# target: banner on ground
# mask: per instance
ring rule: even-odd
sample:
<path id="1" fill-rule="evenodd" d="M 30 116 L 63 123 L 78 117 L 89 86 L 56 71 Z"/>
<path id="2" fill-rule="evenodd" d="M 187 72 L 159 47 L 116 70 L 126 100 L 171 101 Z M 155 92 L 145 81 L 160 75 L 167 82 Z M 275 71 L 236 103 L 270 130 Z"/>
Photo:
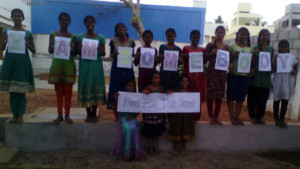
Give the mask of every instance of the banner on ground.
<path id="1" fill-rule="evenodd" d="M 120 112 L 146 113 L 189 113 L 200 112 L 200 93 L 173 93 L 169 94 L 157 93 L 148 94 L 148 95 L 141 93 L 123 92 L 119 92 L 120 94 L 118 98 L 118 107 L 117 111 Z"/>

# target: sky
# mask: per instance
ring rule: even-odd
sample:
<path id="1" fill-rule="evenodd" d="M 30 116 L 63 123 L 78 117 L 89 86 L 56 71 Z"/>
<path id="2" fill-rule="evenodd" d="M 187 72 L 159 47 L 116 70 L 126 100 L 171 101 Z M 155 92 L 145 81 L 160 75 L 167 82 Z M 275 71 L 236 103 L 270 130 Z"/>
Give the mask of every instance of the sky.
<path id="1" fill-rule="evenodd" d="M 267 21 L 269 25 L 273 25 L 273 21 L 274 21 L 284 16 L 285 12 L 285 8 L 288 4 L 293 3 L 299 3 L 300 5 L 300 0 L 206 0 L 207 4 L 206 9 L 206 17 L 205 22 L 214 22 L 218 15 L 221 15 L 222 19 L 227 23 L 229 23 L 237 7 L 237 3 L 252 3 L 252 9 L 251 13 L 255 13 L 263 15 L 263 21 Z M 139 0 L 142 4 L 165 5 L 176 6 L 180 6 L 193 7 L 193 0 Z M 119 0 L 103 0 L 106 1 L 121 1 Z M 136 2 L 136 0 L 133 1 Z"/>

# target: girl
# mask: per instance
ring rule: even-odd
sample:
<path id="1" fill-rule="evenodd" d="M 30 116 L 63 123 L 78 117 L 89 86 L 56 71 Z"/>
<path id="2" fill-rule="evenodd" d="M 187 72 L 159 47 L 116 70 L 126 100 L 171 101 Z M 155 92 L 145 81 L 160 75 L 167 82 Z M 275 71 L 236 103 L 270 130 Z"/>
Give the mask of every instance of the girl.
<path id="1" fill-rule="evenodd" d="M 162 132 L 166 130 L 163 115 L 158 113 L 146 113 L 148 114 L 143 114 L 143 125 L 142 134 L 146 136 L 147 138 L 148 143 L 149 147 L 149 154 L 152 155 L 159 155 L 160 152 L 158 148 L 159 140 L 159 136 L 161 136 Z M 149 85 L 147 85 L 143 91 L 143 93 L 147 94 L 152 93 L 163 93 L 164 89 L 160 84 L 160 75 L 158 71 L 154 71 L 151 76 L 151 81 Z"/>
<path id="2" fill-rule="evenodd" d="M 170 124 L 169 130 L 168 133 L 168 140 L 173 141 L 174 143 L 173 151 L 173 155 L 177 156 L 179 155 L 178 148 L 179 143 L 181 143 L 181 152 L 182 156 L 187 154 L 185 147 L 186 143 L 186 140 L 194 140 L 195 138 L 195 125 L 193 117 L 193 114 L 187 113 L 179 113 L 177 114 L 173 114 Z M 180 87 L 179 92 L 189 92 L 190 85 L 190 81 L 188 76 L 183 75 L 180 80 Z"/>
<path id="3" fill-rule="evenodd" d="M 139 125 L 139 121 L 138 123 L 136 116 L 137 118 L 138 113 L 121 113 L 120 112 L 119 117 L 118 138 L 117 138 L 114 150 L 114 154 L 119 158 L 123 158 L 125 160 L 130 160 L 134 161 L 142 158 L 146 155 L 145 154 L 142 149 L 141 139 Z M 127 92 L 134 92 L 136 91 L 135 86 L 135 81 L 134 79 L 130 79 L 126 81 L 126 85 L 125 88 Z M 117 92 L 115 96 L 116 101 L 119 94 Z"/>
<path id="4" fill-rule="evenodd" d="M 290 63 L 293 68 L 293 70 L 289 73 L 275 73 L 273 78 L 272 80 L 273 90 L 273 94 L 274 100 L 273 105 L 274 117 L 276 126 L 283 127 L 283 128 L 287 127 L 287 125 L 284 120 L 289 100 L 292 96 L 294 93 L 295 80 L 297 72 L 297 61 L 295 57 L 291 55 L 291 61 Z M 289 42 L 286 40 L 281 40 L 278 45 L 278 53 L 289 53 Z M 275 72 L 276 72 L 278 55 L 275 55 L 274 58 L 275 59 L 273 63 L 274 71 Z M 279 105 L 281 101 L 281 106 L 280 117 L 278 117 L 279 111 Z"/>
<path id="5" fill-rule="evenodd" d="M 8 42 L 8 50 L 6 50 L 0 74 L 0 90 L 10 92 L 10 104 L 13 116 L 9 121 L 13 123 L 17 122 L 19 123 L 23 122 L 23 116 L 25 112 L 27 103 L 26 102 L 26 92 L 34 92 L 35 90 L 33 71 L 31 62 L 28 50 L 33 53 L 37 52 L 34 45 L 34 39 L 33 34 L 29 31 L 22 28 L 22 22 L 25 18 L 22 10 L 17 8 L 16 8 L 11 11 L 11 18 L 14 24 L 13 28 L 6 28 L 3 33 L 3 41 L 1 45 L 1 49 L 3 52 L 6 48 Z M 14 46 L 10 45 L 9 41 L 18 38 L 17 36 L 10 39 L 8 33 L 11 31 L 15 31 L 21 33 L 25 33 L 25 37 L 18 40 L 21 41 L 25 39 L 25 46 L 17 46 L 24 44 L 15 42 Z M 16 46 L 19 48 L 25 48 L 24 54 L 10 50 Z"/>
<path id="6" fill-rule="evenodd" d="M 216 40 L 212 43 L 207 44 L 205 51 L 205 57 L 204 62 L 209 62 L 208 67 L 206 72 L 207 82 L 207 94 L 208 92 L 207 99 L 207 108 L 210 120 L 210 124 L 214 125 L 215 124 L 221 125 L 222 124 L 220 120 L 218 120 L 218 116 L 220 112 L 222 101 L 223 96 L 224 98 L 227 72 L 225 71 L 216 70 L 215 67 L 216 58 L 217 50 L 222 50 L 229 51 L 229 46 L 223 43 L 223 40 L 226 32 L 224 26 L 219 25 L 215 30 L 215 32 Z M 213 112 L 213 109 L 213 102 L 215 102 L 215 108 Z"/>
<path id="7" fill-rule="evenodd" d="M 157 63 L 158 59 L 157 52 L 156 48 L 152 48 L 151 45 L 151 44 L 153 40 L 153 35 L 152 31 L 148 30 L 147 30 L 143 32 L 143 40 L 145 44 L 144 48 L 150 48 L 155 49 L 155 55 L 154 64 L 153 68 L 147 69 L 149 68 L 143 68 L 139 67 L 139 71 L 138 88 L 138 92 L 142 92 L 143 90 L 146 86 L 150 80 L 152 72 L 156 70 Z M 138 48 L 136 54 L 134 61 L 134 65 L 137 66 L 139 65 L 140 61 L 141 52 L 141 48 Z"/>
<path id="8" fill-rule="evenodd" d="M 117 65 L 118 47 L 130 47 L 134 48 L 135 44 L 134 40 L 128 37 L 127 30 L 126 26 L 122 23 L 118 23 L 115 27 L 115 37 L 111 40 L 109 44 L 110 46 L 110 57 L 113 58 L 110 77 L 110 83 L 108 97 L 108 109 L 113 109 L 115 117 L 118 118 L 118 113 L 115 108 L 114 98 L 114 94 L 118 92 L 119 91 L 124 91 L 125 89 L 125 84 L 126 80 L 130 79 L 134 79 L 134 77 L 133 66 L 131 69 L 125 68 L 118 68 Z"/>
<path id="9" fill-rule="evenodd" d="M 159 51 L 159 63 L 163 62 L 162 63 L 160 69 L 160 74 L 162 82 L 162 86 L 163 86 L 165 90 L 176 90 L 178 86 L 179 75 L 178 71 L 164 71 L 164 54 L 165 50 L 179 51 L 179 57 L 181 54 L 181 49 L 173 43 L 176 37 L 176 33 L 174 29 L 172 28 L 168 28 L 166 31 L 167 44 L 164 44 L 160 46 Z"/>
<path id="10" fill-rule="evenodd" d="M 62 37 L 71 39 L 71 51 L 69 60 L 66 60 L 53 58 L 52 63 L 50 69 L 48 81 L 49 84 L 54 84 L 56 93 L 58 117 L 53 122 L 57 124 L 63 121 L 63 100 L 65 100 L 65 107 L 64 105 L 65 113 L 65 120 L 68 124 L 73 122 L 70 116 L 70 109 L 72 93 L 73 85 L 75 84 L 76 74 L 76 68 L 74 60 L 74 56 L 76 55 L 76 47 L 75 49 L 76 41 L 76 36 L 68 31 L 68 26 L 70 25 L 71 19 L 68 13 L 62 12 L 59 16 L 58 20 L 60 25 L 60 30 L 51 32 L 49 40 L 49 46 L 48 50 L 50 54 L 54 54 L 55 37 Z"/>
<path id="11" fill-rule="evenodd" d="M 227 79 L 227 103 L 230 115 L 231 123 L 234 125 L 244 125 L 242 121 L 239 118 L 240 113 L 242 108 L 243 102 L 245 99 L 250 81 L 250 73 L 240 73 L 237 71 L 238 67 L 238 61 L 239 53 L 251 53 L 253 50 L 250 43 L 250 34 L 247 28 L 243 27 L 241 27 L 236 34 L 236 40 L 235 44 L 230 45 L 229 52 L 230 50 L 230 61 L 232 65 L 232 67 L 228 74 Z M 250 71 L 253 72 L 253 70 Z"/>
<path id="12" fill-rule="evenodd" d="M 106 103 L 105 90 L 105 86 L 103 66 L 102 60 L 101 56 L 105 56 L 105 39 L 103 35 L 95 33 L 94 30 L 96 22 L 95 18 L 92 16 L 86 16 L 84 19 L 84 25 L 86 26 L 87 32 L 78 35 L 78 50 L 81 55 L 82 45 L 83 39 L 90 39 L 98 41 L 98 49 L 97 47 L 98 53 L 97 60 L 88 60 L 81 57 L 79 61 L 79 70 L 78 93 L 78 98 L 79 106 L 86 107 L 87 115 L 86 122 L 90 123 L 90 122 L 94 123 L 98 123 L 97 110 L 97 105 L 103 105 Z"/>
<path id="13" fill-rule="evenodd" d="M 190 73 L 189 70 L 189 53 L 192 52 L 203 52 L 204 54 L 204 48 L 199 47 L 198 42 L 199 44 L 200 36 L 200 32 L 197 30 L 192 30 L 190 34 L 191 45 L 189 46 L 184 46 L 182 53 L 183 53 L 181 57 L 183 58 L 184 62 L 184 66 L 183 75 L 189 77 L 190 81 L 189 89 L 193 92 L 199 92 L 201 97 L 200 100 L 200 106 L 204 99 L 204 90 L 203 77 L 203 73 Z M 196 121 L 200 120 L 201 114 L 201 109 L 200 112 L 194 113 L 194 120 Z"/>
<path id="14" fill-rule="evenodd" d="M 265 123 L 262 119 L 265 113 L 267 101 L 269 97 L 269 93 L 271 85 L 271 71 L 269 72 L 263 72 L 258 70 L 259 64 L 259 52 L 269 52 L 271 55 L 271 63 L 272 63 L 274 52 L 274 48 L 270 46 L 269 47 L 270 41 L 270 34 L 268 30 L 267 29 L 263 29 L 259 32 L 258 41 L 258 46 L 254 46 L 254 53 L 253 57 L 254 57 L 255 72 L 251 79 L 248 91 L 247 105 L 250 118 L 252 119 L 252 124 L 260 124 L 264 125 Z"/>

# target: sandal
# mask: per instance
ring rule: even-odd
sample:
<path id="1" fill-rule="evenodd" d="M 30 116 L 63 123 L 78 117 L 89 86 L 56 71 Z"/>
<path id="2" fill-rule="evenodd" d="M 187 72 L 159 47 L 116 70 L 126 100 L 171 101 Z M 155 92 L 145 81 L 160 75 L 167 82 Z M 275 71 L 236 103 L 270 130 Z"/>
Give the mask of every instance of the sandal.
<path id="1" fill-rule="evenodd" d="M 215 119 L 211 118 L 209 122 L 211 125 L 215 125 L 216 123 Z"/>
<path id="2" fill-rule="evenodd" d="M 173 150 L 172 154 L 175 156 L 179 156 L 179 152 L 177 150 Z"/>
<path id="3" fill-rule="evenodd" d="M 89 116 L 87 116 L 85 120 L 86 123 L 92 123 L 92 118 Z"/>
<path id="4" fill-rule="evenodd" d="M 16 121 L 18 123 L 22 123 L 23 121 L 23 117 L 18 117 Z"/>
<path id="5" fill-rule="evenodd" d="M 216 119 L 215 118 L 215 123 L 218 125 L 222 125 L 222 122 L 220 120 Z"/>
<path id="6" fill-rule="evenodd" d="M 181 155 L 187 155 L 187 151 L 186 150 L 182 150 L 181 153 Z"/>
<path id="7" fill-rule="evenodd" d="M 53 121 L 54 124 L 59 124 L 62 120 L 63 122 L 63 118 L 62 115 L 57 115 L 59 116 L 55 119 Z"/>
<path id="8" fill-rule="evenodd" d="M 69 115 L 65 115 L 65 119 L 66 123 L 71 124 L 73 123 L 73 121 L 70 117 Z"/>
<path id="9" fill-rule="evenodd" d="M 16 123 L 17 122 L 17 118 L 18 117 L 14 116 L 10 119 L 10 123 Z"/>

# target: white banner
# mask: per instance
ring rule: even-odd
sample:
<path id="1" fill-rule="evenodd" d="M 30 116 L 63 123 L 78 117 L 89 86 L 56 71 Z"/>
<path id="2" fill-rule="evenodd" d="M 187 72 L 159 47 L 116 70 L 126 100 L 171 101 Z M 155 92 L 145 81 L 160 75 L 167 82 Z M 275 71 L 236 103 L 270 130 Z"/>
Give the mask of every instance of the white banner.
<path id="1" fill-rule="evenodd" d="M 176 51 L 165 50 L 164 53 L 164 65 L 163 70 L 166 71 L 177 71 L 178 69 L 178 65 L 179 53 L 180 52 Z"/>
<path id="2" fill-rule="evenodd" d="M 132 68 L 132 58 L 133 48 L 129 47 L 118 47 L 118 51 L 119 55 L 117 57 L 117 67 L 122 68 Z"/>
<path id="3" fill-rule="evenodd" d="M 271 57 L 269 52 L 260 52 L 259 55 L 259 69 L 257 70 L 262 71 L 271 71 Z"/>
<path id="4" fill-rule="evenodd" d="M 98 48 L 98 42 L 99 44 L 98 40 L 84 39 L 83 38 L 82 45 L 82 51 L 81 55 L 82 59 L 93 60 L 97 60 Z"/>
<path id="5" fill-rule="evenodd" d="M 215 65 L 215 69 L 218 70 L 226 71 L 228 70 L 229 62 L 229 52 L 227 51 L 222 50 L 218 50 L 217 53 L 217 55 Z"/>
<path id="6" fill-rule="evenodd" d="M 54 56 L 54 58 L 60 59 L 69 60 L 70 56 L 71 47 L 70 46 L 71 42 L 71 38 L 57 37 L 56 35 L 55 39 Z"/>
<path id="7" fill-rule="evenodd" d="M 139 66 L 142 68 L 147 68 L 152 69 L 154 67 L 155 55 L 155 49 L 151 48 L 141 48 L 141 53 Z"/>
<path id="8" fill-rule="evenodd" d="M 251 65 L 252 54 L 250 53 L 241 53 L 239 54 L 238 63 L 238 72 L 241 73 L 250 73 L 250 69 Z"/>
<path id="9" fill-rule="evenodd" d="M 119 92 L 120 94 L 118 98 L 118 107 L 117 112 L 124 112 L 147 113 L 191 113 L 200 112 L 200 93 L 173 93 L 169 94 L 157 93 L 153 93 L 148 95 L 141 93 L 123 92 Z"/>
<path id="10" fill-rule="evenodd" d="M 203 72 L 203 52 L 190 52 L 189 55 L 189 72 L 192 73 L 196 73 Z"/>
<path id="11" fill-rule="evenodd" d="M 25 32 L 23 31 L 19 31 L 9 30 L 7 31 L 8 41 L 8 52 L 11 53 L 25 54 Z"/>
<path id="12" fill-rule="evenodd" d="M 293 62 L 292 58 L 293 56 L 288 53 L 279 53 L 277 59 L 277 73 L 284 73 L 291 72 L 293 67 Z"/>

